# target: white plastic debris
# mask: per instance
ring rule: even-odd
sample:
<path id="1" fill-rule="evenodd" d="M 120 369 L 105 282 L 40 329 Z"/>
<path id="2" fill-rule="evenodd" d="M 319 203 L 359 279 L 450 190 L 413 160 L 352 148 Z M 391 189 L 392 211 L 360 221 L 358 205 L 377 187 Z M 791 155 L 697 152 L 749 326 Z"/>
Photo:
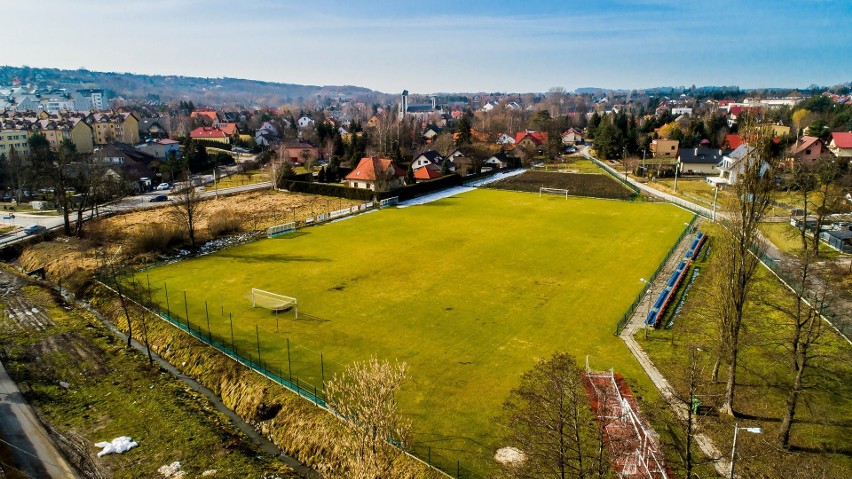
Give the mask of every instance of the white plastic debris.
<path id="1" fill-rule="evenodd" d="M 63 381 L 59 381 L 59 385 L 64 388 L 67 389 L 71 388 L 70 387 L 70 384 L 67 382 Z"/>
<path id="2" fill-rule="evenodd" d="M 515 465 L 523 463 L 527 456 L 521 451 L 513 447 L 503 447 L 505 448 L 498 449 L 495 455 L 495 459 L 502 464 Z"/>
<path id="3" fill-rule="evenodd" d="M 130 437 L 122 436 L 114 439 L 110 442 L 100 442 L 95 444 L 96 447 L 103 448 L 97 455 L 101 457 L 105 455 L 114 453 L 119 454 L 123 453 L 133 448 L 138 446 L 138 443 L 133 441 Z"/>
<path id="4" fill-rule="evenodd" d="M 185 477 L 186 472 L 181 470 L 181 464 L 178 460 L 170 464 L 162 466 L 158 468 L 158 472 L 163 475 L 164 478 L 169 479 L 180 479 Z"/>

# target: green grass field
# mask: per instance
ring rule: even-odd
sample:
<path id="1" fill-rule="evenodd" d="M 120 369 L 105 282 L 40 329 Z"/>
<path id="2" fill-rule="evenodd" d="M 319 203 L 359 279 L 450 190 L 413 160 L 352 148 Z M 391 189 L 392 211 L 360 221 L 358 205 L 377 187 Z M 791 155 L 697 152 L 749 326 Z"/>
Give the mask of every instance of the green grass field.
<path id="1" fill-rule="evenodd" d="M 229 313 L 233 314 L 234 335 L 239 353 L 257 358 L 256 325 L 259 331 L 261 360 L 288 376 L 288 339 L 293 375 L 309 385 L 321 385 L 320 352 L 323 356 L 326 381 L 350 362 L 371 357 L 408 362 L 412 379 L 399 400 L 413 421 L 419 453 L 430 447 L 433 462 L 439 457 L 462 461 L 462 466 L 487 475 L 501 434 L 495 422 L 504 398 L 536 360 L 560 349 L 574 354 L 581 362 L 588 354 L 593 368 L 614 368 L 628 379 L 638 395 L 654 395 L 652 386 L 621 340 L 613 335 L 616 322 L 643 286 L 639 279 L 653 273 L 692 215 L 671 205 L 554 197 L 505 191 L 477 190 L 422 206 L 388 209 L 271 240 L 263 240 L 210 255 L 148 270 L 138 275 L 143 285 L 149 277 L 155 299 L 164 307 L 167 282 L 171 315 L 184 316 L 183 291 L 187 294 L 189 317 L 194 329 L 206 329 L 205 304 L 207 300 L 212 334 L 230 343 Z M 287 313 L 276 318 L 270 311 L 251 308 L 249 293 L 252 287 L 298 297 L 300 320 Z"/>

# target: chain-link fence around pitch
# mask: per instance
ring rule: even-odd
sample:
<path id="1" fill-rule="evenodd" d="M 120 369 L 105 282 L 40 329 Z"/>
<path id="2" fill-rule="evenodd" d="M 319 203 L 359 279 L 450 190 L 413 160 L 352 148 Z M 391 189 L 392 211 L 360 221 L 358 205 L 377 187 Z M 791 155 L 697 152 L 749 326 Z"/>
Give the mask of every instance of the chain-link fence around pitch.
<path id="1" fill-rule="evenodd" d="M 694 224 L 698 218 L 695 214 L 670 249 L 653 274 L 648 278 L 639 294 L 616 324 L 615 335 L 619 335 L 635 312 L 637 307 L 642 303 L 651 285 L 663 270 L 671 257 L 675 252 L 685 236 L 694 232 Z"/>
<path id="2" fill-rule="evenodd" d="M 297 394 L 318 407 L 329 410 L 324 387 L 325 382 L 344 370 L 344 365 L 328 359 L 324 354 L 296 343 L 279 331 L 286 328 L 286 321 L 292 321 L 287 315 L 275 316 L 275 325 L 270 321 L 266 326 L 255 325 L 253 337 L 247 337 L 245 329 L 235 332 L 233 326 L 239 319 L 221 306 L 214 306 L 205 301 L 194 301 L 182 291 L 178 292 L 169 290 L 165 282 L 162 288 L 164 301 L 153 301 L 150 289 L 127 296 L 137 305 L 243 365 Z M 457 449 L 424 443 L 412 443 L 405 453 L 452 478 L 480 478 L 485 476 L 460 460 Z M 191 316 L 190 312 L 202 310 L 201 304 L 205 313 L 198 317 Z M 320 320 L 300 311 L 299 317 Z"/>

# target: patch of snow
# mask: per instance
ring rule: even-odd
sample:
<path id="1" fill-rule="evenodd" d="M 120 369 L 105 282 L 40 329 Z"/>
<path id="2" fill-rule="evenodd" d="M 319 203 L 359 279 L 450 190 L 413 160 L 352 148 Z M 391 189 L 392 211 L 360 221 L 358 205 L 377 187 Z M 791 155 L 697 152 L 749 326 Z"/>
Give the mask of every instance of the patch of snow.
<path id="1" fill-rule="evenodd" d="M 63 381 L 59 381 L 59 385 L 64 388 L 67 389 L 71 388 L 70 387 L 70 384 L 67 382 Z"/>
<path id="2" fill-rule="evenodd" d="M 521 451 L 513 447 L 506 447 L 496 450 L 495 459 L 502 464 L 517 465 L 523 463 L 526 459 L 526 455 Z"/>
<path id="3" fill-rule="evenodd" d="M 170 464 L 162 466 L 158 468 L 158 472 L 163 475 L 164 478 L 169 479 L 179 479 L 185 477 L 186 472 L 181 470 L 181 464 L 178 460 Z"/>
<path id="4" fill-rule="evenodd" d="M 133 441 L 129 436 L 122 436 L 114 439 L 110 442 L 100 442 L 95 444 L 96 447 L 103 448 L 97 455 L 101 457 L 105 455 L 114 453 L 119 454 L 123 453 L 133 448 L 138 446 L 138 443 Z"/>

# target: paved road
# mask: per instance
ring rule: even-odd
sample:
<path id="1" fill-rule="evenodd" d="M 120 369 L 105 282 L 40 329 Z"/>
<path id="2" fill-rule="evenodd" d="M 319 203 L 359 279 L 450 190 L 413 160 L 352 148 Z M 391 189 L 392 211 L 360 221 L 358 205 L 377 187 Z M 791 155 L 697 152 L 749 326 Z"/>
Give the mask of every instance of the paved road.
<path id="1" fill-rule="evenodd" d="M 150 191 L 139 195 L 129 196 L 113 202 L 86 211 L 84 215 L 85 221 L 95 216 L 111 215 L 122 212 L 143 209 L 150 209 L 167 206 L 171 202 L 149 202 L 152 197 L 163 194 L 170 195 L 171 191 Z M 15 212 L 13 219 L 9 217 L 9 212 L 3 212 L 1 226 L 15 226 L 20 228 L 34 224 L 44 226 L 50 230 L 61 229 L 63 224 L 63 217 L 59 215 L 24 213 Z M 254 190 L 271 189 L 271 182 L 263 182 L 254 184 L 245 185 L 223 189 L 209 188 L 199 195 L 203 198 L 213 198 L 219 195 L 231 195 Z M 20 229 L 0 237 L 0 248 L 20 241 L 28 236 Z M 76 219 L 76 211 L 70 216 L 73 224 Z"/>
<path id="2" fill-rule="evenodd" d="M 0 437 L 6 443 L 16 463 L 14 467 L 29 477 L 38 478 L 80 478 L 70 467 L 55 446 L 27 403 L 15 383 L 11 380 L 2 364 L 0 362 Z"/>

